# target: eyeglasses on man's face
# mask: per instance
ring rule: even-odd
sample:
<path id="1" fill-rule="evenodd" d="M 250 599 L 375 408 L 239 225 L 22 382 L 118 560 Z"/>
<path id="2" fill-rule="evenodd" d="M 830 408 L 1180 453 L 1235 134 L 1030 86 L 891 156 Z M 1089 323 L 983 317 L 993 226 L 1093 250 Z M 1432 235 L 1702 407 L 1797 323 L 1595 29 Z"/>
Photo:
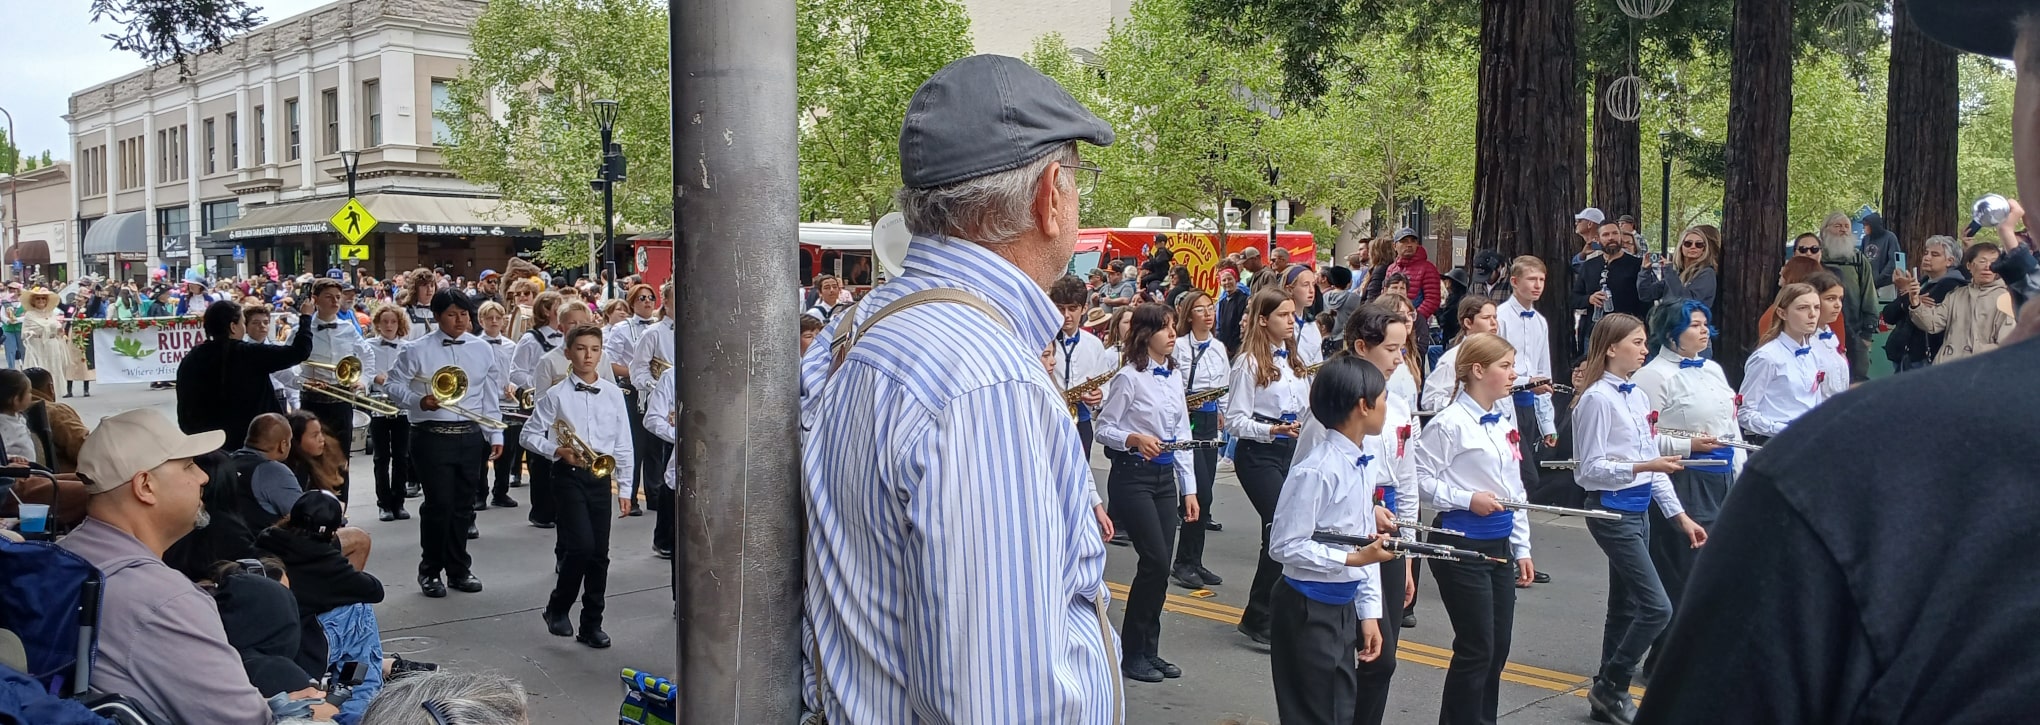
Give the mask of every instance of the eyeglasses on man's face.
<path id="1" fill-rule="evenodd" d="M 1073 180 L 1080 195 L 1090 195 L 1096 188 L 1098 180 L 1102 174 L 1102 167 L 1093 164 L 1083 163 L 1074 164 L 1058 163 L 1060 167 L 1078 172 L 1073 174 Z"/>

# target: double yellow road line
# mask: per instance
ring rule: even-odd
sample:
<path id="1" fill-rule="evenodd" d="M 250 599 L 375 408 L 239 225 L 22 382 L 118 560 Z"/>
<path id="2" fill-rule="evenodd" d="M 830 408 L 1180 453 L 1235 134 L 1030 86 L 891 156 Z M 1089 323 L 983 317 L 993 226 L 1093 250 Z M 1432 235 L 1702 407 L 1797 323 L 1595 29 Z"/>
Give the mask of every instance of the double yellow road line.
<path id="1" fill-rule="evenodd" d="M 1591 677 L 1508 662 L 1501 677 L 1505 681 L 1583 697 L 1591 683 Z M 1220 603 L 1197 598 L 1170 594 L 1164 604 L 1164 610 L 1227 624 L 1237 624 L 1244 613 L 1241 609 Z M 1449 668 L 1452 650 L 1419 643 L 1404 638 L 1399 640 L 1397 655 L 1399 660 L 1444 669 Z M 1107 586 L 1115 598 L 1123 603 L 1129 594 L 1128 587 L 1116 582 L 1108 582 Z M 1631 687 L 1632 694 L 1640 698 L 1644 693 L 1643 688 Z"/>

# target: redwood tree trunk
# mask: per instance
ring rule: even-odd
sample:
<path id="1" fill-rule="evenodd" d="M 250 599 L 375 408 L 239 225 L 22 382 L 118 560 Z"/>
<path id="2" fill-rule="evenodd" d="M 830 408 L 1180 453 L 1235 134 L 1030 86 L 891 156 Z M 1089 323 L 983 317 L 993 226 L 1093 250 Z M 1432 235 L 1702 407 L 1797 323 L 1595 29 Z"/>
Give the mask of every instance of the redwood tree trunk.
<path id="1" fill-rule="evenodd" d="M 1550 267 L 1546 291 L 1538 307 L 1552 322 L 1552 351 L 1570 351 L 1572 334 L 1566 291 L 1571 280 L 1567 261 L 1573 253 L 1572 216 L 1583 191 L 1578 186 L 1584 115 L 1575 78 L 1576 48 L 1574 6 L 1570 0 L 1482 0 L 1473 218 L 1471 249 L 1497 249 L 1507 257 L 1528 254 L 1543 258 Z M 1569 361 L 1556 353 L 1552 362 L 1557 371 L 1569 370 Z"/>
<path id="2" fill-rule="evenodd" d="M 1792 90 L 1793 2 L 1778 0 L 1736 0 L 1731 36 L 1731 85 L 1726 151 L 1722 276 L 1717 297 L 1717 327 L 1722 333 L 1715 355 L 1733 380 L 1740 382 L 1743 364 L 1759 337 L 1755 322 L 1776 292 L 1777 272 L 1785 259 L 1787 183 Z"/>
<path id="3" fill-rule="evenodd" d="M 1927 236 L 1959 234 L 1961 200 L 1957 199 L 1958 74 L 1956 51 L 1923 35 L 1905 10 L 1906 0 L 1894 0 L 1892 15 L 1894 20 L 1887 100 L 1887 130 L 1883 192 L 1883 215 L 1910 260 L 1918 260 Z"/>
<path id="4" fill-rule="evenodd" d="M 1611 221 L 1625 214 L 1639 217 L 1639 232 L 1643 227 L 1640 210 L 1640 131 L 1638 121 L 1621 121 L 1609 112 L 1606 98 L 1610 85 L 1625 74 L 1619 70 L 1605 69 L 1595 73 L 1594 96 L 1588 100 L 1594 107 L 1593 140 L 1592 194 L 1595 206 L 1604 212 Z"/>

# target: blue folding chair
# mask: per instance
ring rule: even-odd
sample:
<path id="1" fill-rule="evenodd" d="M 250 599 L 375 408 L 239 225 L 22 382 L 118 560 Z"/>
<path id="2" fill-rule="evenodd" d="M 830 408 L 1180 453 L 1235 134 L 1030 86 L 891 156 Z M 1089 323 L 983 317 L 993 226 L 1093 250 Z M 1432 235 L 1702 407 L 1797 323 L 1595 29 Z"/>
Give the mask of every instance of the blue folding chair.
<path id="1" fill-rule="evenodd" d="M 102 574 L 82 557 L 47 542 L 18 543 L 0 539 L 0 580 L 9 584 L 0 588 L 0 628 L 10 631 L 20 638 L 25 659 L 22 673 L 41 685 L 46 694 L 77 701 L 104 720 L 125 725 L 147 725 L 165 720 L 148 715 L 141 707 L 120 696 L 96 691 L 91 684 L 103 582 Z"/>

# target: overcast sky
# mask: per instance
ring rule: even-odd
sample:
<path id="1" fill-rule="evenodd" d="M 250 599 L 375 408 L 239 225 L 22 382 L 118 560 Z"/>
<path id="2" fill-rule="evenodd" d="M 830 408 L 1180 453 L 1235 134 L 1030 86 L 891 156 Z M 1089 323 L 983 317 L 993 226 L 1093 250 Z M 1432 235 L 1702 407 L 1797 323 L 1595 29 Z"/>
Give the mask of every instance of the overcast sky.
<path id="1" fill-rule="evenodd" d="M 69 158 L 68 127 L 62 116 L 68 111 L 68 98 L 73 92 L 143 68 L 143 63 L 134 54 L 113 50 L 103 35 L 116 31 L 113 21 L 91 22 L 88 2 L 81 0 L 0 0 L 0 27 L 5 39 L 0 42 L 0 106 L 12 114 L 21 149 L 31 154 L 49 150 L 57 158 Z M 251 0 L 250 4 L 263 8 L 258 14 L 271 22 L 328 4 L 334 0 Z"/>

